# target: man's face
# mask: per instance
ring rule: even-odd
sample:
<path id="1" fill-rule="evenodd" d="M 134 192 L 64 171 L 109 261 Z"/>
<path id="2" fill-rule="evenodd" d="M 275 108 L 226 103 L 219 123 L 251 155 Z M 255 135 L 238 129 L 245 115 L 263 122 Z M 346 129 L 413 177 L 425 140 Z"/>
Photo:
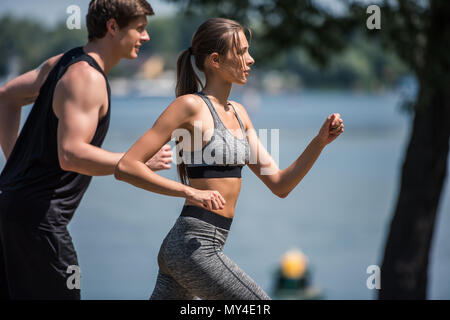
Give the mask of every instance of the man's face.
<path id="1" fill-rule="evenodd" d="M 127 59 L 136 59 L 138 56 L 140 46 L 145 42 L 151 40 L 146 30 L 147 22 L 147 16 L 140 16 L 130 22 L 129 25 L 119 30 L 117 34 L 118 45 L 121 53 L 121 57 Z"/>

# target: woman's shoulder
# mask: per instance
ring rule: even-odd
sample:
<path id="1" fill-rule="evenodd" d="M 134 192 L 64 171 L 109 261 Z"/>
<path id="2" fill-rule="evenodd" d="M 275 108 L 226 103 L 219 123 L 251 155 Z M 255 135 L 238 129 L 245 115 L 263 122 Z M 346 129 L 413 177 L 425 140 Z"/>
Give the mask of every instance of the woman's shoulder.
<path id="1" fill-rule="evenodd" d="M 247 112 L 245 108 L 242 104 L 238 102 L 233 100 L 229 100 L 230 103 L 235 107 L 237 112 L 245 112 L 243 113 L 247 114 Z"/>
<path id="2" fill-rule="evenodd" d="M 198 95 L 194 94 L 186 94 L 178 97 L 174 100 L 173 104 L 174 104 L 181 110 L 179 111 L 183 111 L 187 114 L 191 115 L 191 116 L 196 114 L 200 111 L 202 107 L 201 103 L 202 101 L 200 97 Z"/>
<path id="3" fill-rule="evenodd" d="M 238 102 L 232 100 L 228 101 L 233 105 L 236 110 L 236 111 L 241 118 L 245 125 L 246 124 L 247 124 L 250 119 L 246 110 L 244 106 Z"/>

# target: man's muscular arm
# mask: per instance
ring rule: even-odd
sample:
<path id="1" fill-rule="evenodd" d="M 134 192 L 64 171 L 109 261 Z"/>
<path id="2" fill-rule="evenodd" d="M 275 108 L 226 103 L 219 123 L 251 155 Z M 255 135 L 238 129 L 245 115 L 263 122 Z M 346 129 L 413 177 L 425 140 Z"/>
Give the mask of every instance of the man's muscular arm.
<path id="1" fill-rule="evenodd" d="M 53 109 L 59 120 L 57 141 L 59 162 L 62 170 L 71 171 L 91 176 L 99 176 L 112 174 L 117 163 L 124 154 L 110 152 L 90 144 L 96 131 L 98 122 L 107 102 L 107 90 L 104 77 L 97 71 L 84 62 L 80 62 L 71 66 L 58 83 L 55 89 L 53 104 Z"/>
<path id="2" fill-rule="evenodd" d="M 105 112 L 108 102 L 106 83 L 104 77 L 85 62 L 79 62 L 70 67 L 58 83 L 55 89 L 53 104 L 53 109 L 58 119 L 58 156 L 60 165 L 63 170 L 75 172 L 91 176 L 100 176 L 113 174 L 116 165 L 124 153 L 116 153 L 105 150 L 90 144 L 96 131 L 99 120 Z M 153 170 L 169 169 L 172 161 L 171 154 L 164 146 L 147 164 Z"/>
<path id="3" fill-rule="evenodd" d="M 62 55 L 57 55 L 47 60 L 36 69 L 28 72 L 12 80 L 0 88 L 0 145 L 7 160 L 11 153 L 18 136 L 21 114 L 21 108 L 35 101 L 39 93 L 40 89 L 45 81 L 50 71 L 58 61 Z"/>

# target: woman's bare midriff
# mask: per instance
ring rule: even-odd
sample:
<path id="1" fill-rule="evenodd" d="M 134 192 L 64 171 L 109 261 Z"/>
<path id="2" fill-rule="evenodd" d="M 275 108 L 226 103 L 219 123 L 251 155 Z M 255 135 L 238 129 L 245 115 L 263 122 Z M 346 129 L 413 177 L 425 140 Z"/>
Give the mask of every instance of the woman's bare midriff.
<path id="1" fill-rule="evenodd" d="M 234 218 L 234 210 L 237 200 L 239 196 L 241 185 L 241 178 L 234 178 L 204 178 L 190 179 L 190 186 L 197 189 L 206 190 L 214 190 L 219 192 L 225 200 L 226 202 L 224 209 L 220 210 L 209 210 L 220 215 L 230 218 Z M 186 200 L 184 205 L 200 205 L 187 200 Z"/>

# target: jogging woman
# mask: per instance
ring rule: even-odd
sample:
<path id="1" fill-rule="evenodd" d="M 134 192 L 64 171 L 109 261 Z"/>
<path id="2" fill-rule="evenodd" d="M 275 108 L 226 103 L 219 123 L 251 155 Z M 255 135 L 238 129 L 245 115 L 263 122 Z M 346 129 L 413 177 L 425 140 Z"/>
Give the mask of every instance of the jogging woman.
<path id="1" fill-rule="evenodd" d="M 240 104 L 228 99 L 233 84 L 244 85 L 254 61 L 249 52 L 249 46 L 244 27 L 234 21 L 215 17 L 203 23 L 194 34 L 190 47 L 180 54 L 177 65 L 177 77 L 176 98 L 159 117 L 155 123 L 128 151 L 119 162 L 115 171 L 116 178 L 153 192 L 187 199 L 180 216 L 162 243 L 158 257 L 159 270 L 156 284 L 151 299 L 261 299 L 271 299 L 256 283 L 222 252 L 234 215 L 234 211 L 241 186 L 241 169 L 246 164 L 274 194 L 282 198 L 286 197 L 309 171 L 325 146 L 337 138 L 343 131 L 343 123 L 338 113 L 329 115 L 320 130 L 297 160 L 284 170 L 280 170 L 257 136 L 245 108 Z M 160 176 L 146 166 L 145 162 L 173 137 L 177 137 L 181 162 L 178 166 L 181 183 Z M 197 68 L 205 74 L 205 86 L 201 83 L 191 63 L 192 56 Z"/>

